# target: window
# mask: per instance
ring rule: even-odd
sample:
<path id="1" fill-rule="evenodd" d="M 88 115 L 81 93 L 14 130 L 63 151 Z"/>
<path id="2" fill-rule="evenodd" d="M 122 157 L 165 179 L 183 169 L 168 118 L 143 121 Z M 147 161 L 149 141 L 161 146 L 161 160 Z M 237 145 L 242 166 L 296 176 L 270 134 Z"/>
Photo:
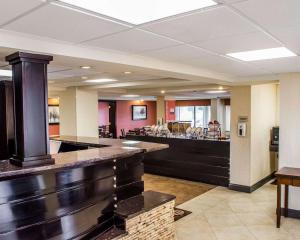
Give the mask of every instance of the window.
<path id="1" fill-rule="evenodd" d="M 225 129 L 226 131 L 230 131 L 230 127 L 231 115 L 231 110 L 230 105 L 226 105 L 225 108 Z"/>
<path id="2" fill-rule="evenodd" d="M 176 107 L 175 112 L 177 121 L 190 121 L 192 127 L 207 127 L 209 120 L 210 122 L 210 117 L 211 113 L 210 110 L 210 106 L 182 106 L 180 107 Z"/>

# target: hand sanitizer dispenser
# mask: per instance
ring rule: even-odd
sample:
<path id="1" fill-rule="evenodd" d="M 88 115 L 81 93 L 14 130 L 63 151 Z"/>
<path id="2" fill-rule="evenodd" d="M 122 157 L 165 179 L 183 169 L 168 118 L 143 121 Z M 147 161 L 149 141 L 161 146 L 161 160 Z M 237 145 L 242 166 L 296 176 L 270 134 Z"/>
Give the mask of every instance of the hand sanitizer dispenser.
<path id="1" fill-rule="evenodd" d="M 245 137 L 246 135 L 246 123 L 244 122 L 239 122 L 238 125 L 238 136 L 241 137 Z"/>

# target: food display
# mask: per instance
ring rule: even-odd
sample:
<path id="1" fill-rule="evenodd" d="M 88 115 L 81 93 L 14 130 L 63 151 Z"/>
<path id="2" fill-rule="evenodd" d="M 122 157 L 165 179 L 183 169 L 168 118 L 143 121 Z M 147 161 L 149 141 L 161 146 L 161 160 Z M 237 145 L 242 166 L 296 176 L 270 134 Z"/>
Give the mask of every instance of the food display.
<path id="1" fill-rule="evenodd" d="M 208 126 L 205 136 L 207 138 L 213 139 L 217 139 L 221 137 L 221 130 L 220 123 L 216 120 L 212 121 L 210 121 L 208 125 Z"/>

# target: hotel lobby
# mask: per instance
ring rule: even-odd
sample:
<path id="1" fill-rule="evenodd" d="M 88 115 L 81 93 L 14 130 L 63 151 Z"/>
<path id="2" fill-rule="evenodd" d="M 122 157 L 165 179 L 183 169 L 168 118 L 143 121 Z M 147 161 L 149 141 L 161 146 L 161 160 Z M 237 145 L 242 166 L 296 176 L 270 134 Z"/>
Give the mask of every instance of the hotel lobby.
<path id="1" fill-rule="evenodd" d="M 0 6 L 0 240 L 69 240 L 253 240 L 300 240 L 300 148 L 298 144 L 300 129 L 296 126 L 300 120 L 300 0 L 294 0 L 108 0 L 2 0 Z"/>

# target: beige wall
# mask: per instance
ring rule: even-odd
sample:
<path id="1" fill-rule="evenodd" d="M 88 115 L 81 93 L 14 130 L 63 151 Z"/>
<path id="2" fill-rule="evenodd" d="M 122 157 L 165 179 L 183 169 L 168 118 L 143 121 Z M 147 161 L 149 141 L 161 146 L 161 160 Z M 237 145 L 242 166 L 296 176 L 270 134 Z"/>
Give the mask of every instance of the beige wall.
<path id="1" fill-rule="evenodd" d="M 250 186 L 250 133 L 251 125 L 250 121 L 251 117 L 251 86 L 244 86 L 240 87 L 233 87 L 231 94 L 231 136 L 230 159 L 230 184 L 236 184 L 241 185 Z M 239 116 L 247 116 L 249 120 L 247 124 L 247 130 L 246 137 L 237 137 L 237 125 Z"/>
<path id="2" fill-rule="evenodd" d="M 77 135 L 79 136 L 98 137 L 98 96 L 97 92 L 93 92 L 87 91 L 77 90 L 76 100 L 77 104 L 76 112 L 77 116 Z"/>
<path id="3" fill-rule="evenodd" d="M 157 106 L 156 104 L 157 110 L 157 124 L 159 120 L 161 122 L 159 123 L 163 123 L 161 121 L 162 119 L 164 123 L 166 121 L 165 116 L 165 97 L 163 96 L 158 96 L 157 99 Z"/>
<path id="4" fill-rule="evenodd" d="M 284 167 L 295 167 L 300 168 L 300 146 L 299 142 L 300 136 L 300 129 L 299 125 L 300 121 L 300 96 L 299 92 L 300 86 L 300 74 L 289 74 L 281 76 L 280 82 L 280 133 L 279 156 L 279 168 Z M 300 189 L 291 187 L 289 197 L 289 208 L 291 209 L 300 210 Z"/>
<path id="5" fill-rule="evenodd" d="M 266 84 L 262 85 L 256 85 L 251 87 L 251 155 L 251 177 L 250 184 L 252 185 L 256 183 L 265 177 L 269 175 L 275 171 L 275 158 L 274 154 L 269 151 L 270 136 L 272 127 L 276 126 L 277 102 L 277 88 L 276 84 Z"/>
<path id="6" fill-rule="evenodd" d="M 231 95 L 231 145 L 230 156 L 231 160 L 230 173 L 230 183 L 240 185 L 251 186 L 270 174 L 274 171 L 274 154 L 271 154 L 269 150 L 270 134 L 271 128 L 276 125 L 277 101 L 277 88 L 275 84 L 265 84 L 263 85 L 233 87 Z M 246 137 L 237 137 L 237 126 L 239 116 L 248 117 Z"/>
<path id="7" fill-rule="evenodd" d="M 61 94 L 60 95 L 60 134 L 63 135 L 67 135 L 76 136 L 77 134 L 77 127 L 76 104 L 76 100 L 75 102 L 76 96 L 76 87 L 71 87 L 73 88 L 69 88 Z"/>
<path id="8" fill-rule="evenodd" d="M 96 92 L 91 92 L 79 90 L 77 87 L 68 88 L 68 89 L 60 94 L 60 134 L 63 135 L 81 136 L 94 137 L 98 137 L 98 96 Z"/>

